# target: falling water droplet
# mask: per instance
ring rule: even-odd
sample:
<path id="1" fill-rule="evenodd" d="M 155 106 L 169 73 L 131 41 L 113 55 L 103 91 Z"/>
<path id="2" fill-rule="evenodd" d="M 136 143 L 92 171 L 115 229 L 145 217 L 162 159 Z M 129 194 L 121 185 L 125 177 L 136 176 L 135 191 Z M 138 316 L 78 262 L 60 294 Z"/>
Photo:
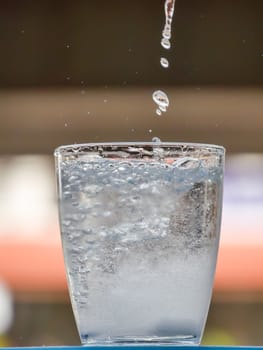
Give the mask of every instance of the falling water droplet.
<path id="1" fill-rule="evenodd" d="M 161 56 L 160 62 L 161 66 L 165 68 L 168 68 L 169 66 L 169 62 L 166 58 L 162 57 Z"/>
<path id="2" fill-rule="evenodd" d="M 66 123 L 63 125 L 66 127 L 69 125 Z"/>
<path id="3" fill-rule="evenodd" d="M 66 48 L 69 49 L 70 47 L 70 45 L 68 44 L 66 44 Z"/>
<path id="4" fill-rule="evenodd" d="M 161 105 L 159 105 L 159 108 L 161 112 L 166 112 L 166 107 Z"/>
<path id="5" fill-rule="evenodd" d="M 158 108 L 156 111 L 157 114 L 160 115 L 161 115 L 161 112 L 166 112 L 169 105 L 169 101 L 168 97 L 165 92 L 161 91 L 162 90 L 158 90 L 154 92 L 152 96 L 154 102 L 157 104 Z"/>
<path id="6" fill-rule="evenodd" d="M 106 99 L 105 98 L 103 102 L 106 103 L 109 101 Z"/>
<path id="7" fill-rule="evenodd" d="M 156 113 L 159 117 L 160 115 L 161 117 L 162 113 L 160 109 L 156 109 Z"/>
<path id="8" fill-rule="evenodd" d="M 149 133 L 152 133 L 152 129 L 149 129 Z"/>
<path id="9" fill-rule="evenodd" d="M 68 76 L 66 78 L 66 80 L 70 81 L 68 80 L 72 79 Z"/>
<path id="10" fill-rule="evenodd" d="M 175 0 L 166 0 L 165 3 L 164 10 L 165 8 L 165 25 L 163 30 L 162 35 L 161 45 L 166 49 L 170 49 L 171 45 L 170 41 L 171 37 L 171 26 L 173 17 Z"/>
<path id="11" fill-rule="evenodd" d="M 165 49 L 169 50 L 171 46 L 171 44 L 169 40 L 170 39 L 164 38 L 161 40 L 161 44 Z"/>
<path id="12" fill-rule="evenodd" d="M 152 142 L 157 143 L 161 143 L 161 139 L 157 137 L 153 137 L 152 140 Z"/>

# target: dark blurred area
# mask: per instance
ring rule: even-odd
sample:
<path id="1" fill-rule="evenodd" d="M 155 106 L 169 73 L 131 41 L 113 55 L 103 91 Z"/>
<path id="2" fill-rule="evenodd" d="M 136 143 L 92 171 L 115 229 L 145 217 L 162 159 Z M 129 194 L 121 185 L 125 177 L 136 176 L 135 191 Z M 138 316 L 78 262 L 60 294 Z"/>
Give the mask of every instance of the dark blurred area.
<path id="1" fill-rule="evenodd" d="M 0 107 L 1 127 L 0 136 L 2 153 L 51 153 L 57 145 L 93 141 L 151 140 L 154 135 L 164 140 L 173 140 L 224 144 L 229 152 L 247 151 L 252 152 L 263 151 L 262 135 L 263 83 L 263 24 L 262 20 L 263 4 L 260 0 L 245 0 L 234 3 L 227 1 L 176 1 L 172 30 L 172 48 L 168 51 L 163 49 L 160 42 L 164 21 L 164 4 L 162 0 L 122 1 L 38 1 L 2 1 L 0 5 L 1 18 L 0 27 L 1 56 L 0 61 Z M 170 99 L 170 105 L 164 119 L 155 116 L 155 107 L 151 95 L 155 89 L 165 89 Z M 168 57 L 171 67 L 165 71 L 160 65 L 160 56 Z"/>
<path id="2" fill-rule="evenodd" d="M 262 22 L 263 4 L 260 0 L 242 0 L 237 3 L 224 0 L 199 0 L 177 1 L 173 25 L 172 48 L 169 53 L 172 68 L 164 72 L 159 63 L 159 56 L 165 51 L 160 44 L 161 33 L 164 21 L 163 1 L 157 0 L 125 1 L 121 0 L 101 1 L 40 1 L 2 1 L 0 5 L 1 17 L 0 29 L 2 50 L 0 71 L 2 88 L 37 87 L 80 86 L 82 80 L 89 86 L 122 86 L 124 81 L 130 86 L 164 85 L 221 85 L 225 86 L 242 85 L 263 85 L 263 67 L 262 50 L 263 26 Z"/>
<path id="3" fill-rule="evenodd" d="M 228 0 L 176 0 L 172 29 L 172 48 L 167 52 L 160 43 L 164 22 L 164 0 L 141 0 L 61 1 L 40 0 L 36 1 L 4 0 L 0 2 L 0 182 L 1 194 L 0 207 L 2 215 L 0 219 L 0 278 L 4 285 L 0 303 L 6 308 L 0 308 L 0 346 L 55 345 L 67 345 L 79 343 L 67 292 L 62 257 L 56 208 L 55 179 L 52 155 L 54 148 L 62 144 L 110 141 L 149 141 L 155 136 L 164 141 L 182 141 L 221 144 L 227 148 L 227 193 L 236 192 L 226 200 L 223 218 L 221 252 L 213 300 L 204 337 L 204 344 L 251 345 L 262 345 L 263 282 L 262 239 L 263 182 L 258 180 L 263 178 L 262 158 L 263 148 L 263 0 Z M 168 111 L 160 117 L 156 116 L 152 94 L 155 89 L 162 89 L 169 95 L 170 103 Z M 169 59 L 170 67 L 166 70 L 159 65 L 162 55 Z"/>

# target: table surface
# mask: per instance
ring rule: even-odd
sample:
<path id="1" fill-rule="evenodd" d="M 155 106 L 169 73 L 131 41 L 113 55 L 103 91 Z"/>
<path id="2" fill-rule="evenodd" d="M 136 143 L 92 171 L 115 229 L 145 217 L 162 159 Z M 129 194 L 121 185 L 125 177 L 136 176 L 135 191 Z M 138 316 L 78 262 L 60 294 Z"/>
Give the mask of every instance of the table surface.
<path id="1" fill-rule="evenodd" d="M 46 346 L 36 347 L 9 347 L 1 348 L 1 350 L 13 350 L 17 349 L 26 350 L 44 350 L 42 349 L 49 350 L 86 350 L 86 348 L 90 348 L 87 350 L 109 350 L 109 348 L 118 348 L 118 350 L 121 350 L 121 348 L 125 348 L 125 350 L 134 350 L 136 347 L 136 350 L 157 350 L 155 349 L 162 350 L 166 350 L 166 348 L 172 348 L 175 350 L 243 350 L 241 349 L 248 350 L 263 350 L 263 346 L 188 346 L 190 345 L 184 346 L 173 346 L 167 345 L 163 346 L 159 345 L 150 346 L 152 345 L 143 346 L 139 345 L 115 346 L 110 345 L 104 346 L 97 345 L 99 346 L 87 345 L 89 346 L 50 346 L 44 347 Z"/>

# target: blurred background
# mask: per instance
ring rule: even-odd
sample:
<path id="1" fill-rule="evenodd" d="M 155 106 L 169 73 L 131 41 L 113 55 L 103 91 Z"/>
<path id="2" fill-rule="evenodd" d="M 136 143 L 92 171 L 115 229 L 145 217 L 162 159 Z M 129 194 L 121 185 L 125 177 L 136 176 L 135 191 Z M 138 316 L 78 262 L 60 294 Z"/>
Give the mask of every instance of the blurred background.
<path id="1" fill-rule="evenodd" d="M 263 122 L 263 0 L 242 0 L 238 1 L 218 0 L 177 0 L 172 28 L 172 48 L 166 53 L 160 45 L 161 34 L 164 24 L 164 0 L 129 0 L 73 1 L 64 0 L 12 1 L 2 0 L 0 4 L 0 122 L 0 346 L 70 345 L 79 343 L 67 292 L 57 217 L 53 149 L 62 144 L 101 141 L 149 141 L 155 136 L 164 141 L 183 141 L 220 144 L 226 146 L 227 154 L 222 235 L 214 292 L 203 342 L 209 344 L 263 345 Z M 165 90 L 170 100 L 168 111 L 160 117 L 156 116 L 152 93 L 157 89 Z M 170 64 L 169 70 L 160 66 L 160 56 L 168 57 Z"/>

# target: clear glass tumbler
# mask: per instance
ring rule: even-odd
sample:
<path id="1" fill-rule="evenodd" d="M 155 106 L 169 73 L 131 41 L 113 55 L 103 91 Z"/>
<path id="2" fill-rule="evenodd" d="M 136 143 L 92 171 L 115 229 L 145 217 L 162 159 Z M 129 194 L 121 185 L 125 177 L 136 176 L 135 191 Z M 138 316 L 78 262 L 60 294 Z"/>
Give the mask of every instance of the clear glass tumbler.
<path id="1" fill-rule="evenodd" d="M 200 343 L 206 320 L 211 297 L 219 240 L 222 203 L 222 194 L 225 151 L 223 147 L 214 145 L 179 143 L 164 143 L 114 143 L 71 145 L 58 147 L 55 152 L 57 174 L 61 235 L 70 296 L 78 330 L 83 344 L 164 344 L 179 345 Z"/>

